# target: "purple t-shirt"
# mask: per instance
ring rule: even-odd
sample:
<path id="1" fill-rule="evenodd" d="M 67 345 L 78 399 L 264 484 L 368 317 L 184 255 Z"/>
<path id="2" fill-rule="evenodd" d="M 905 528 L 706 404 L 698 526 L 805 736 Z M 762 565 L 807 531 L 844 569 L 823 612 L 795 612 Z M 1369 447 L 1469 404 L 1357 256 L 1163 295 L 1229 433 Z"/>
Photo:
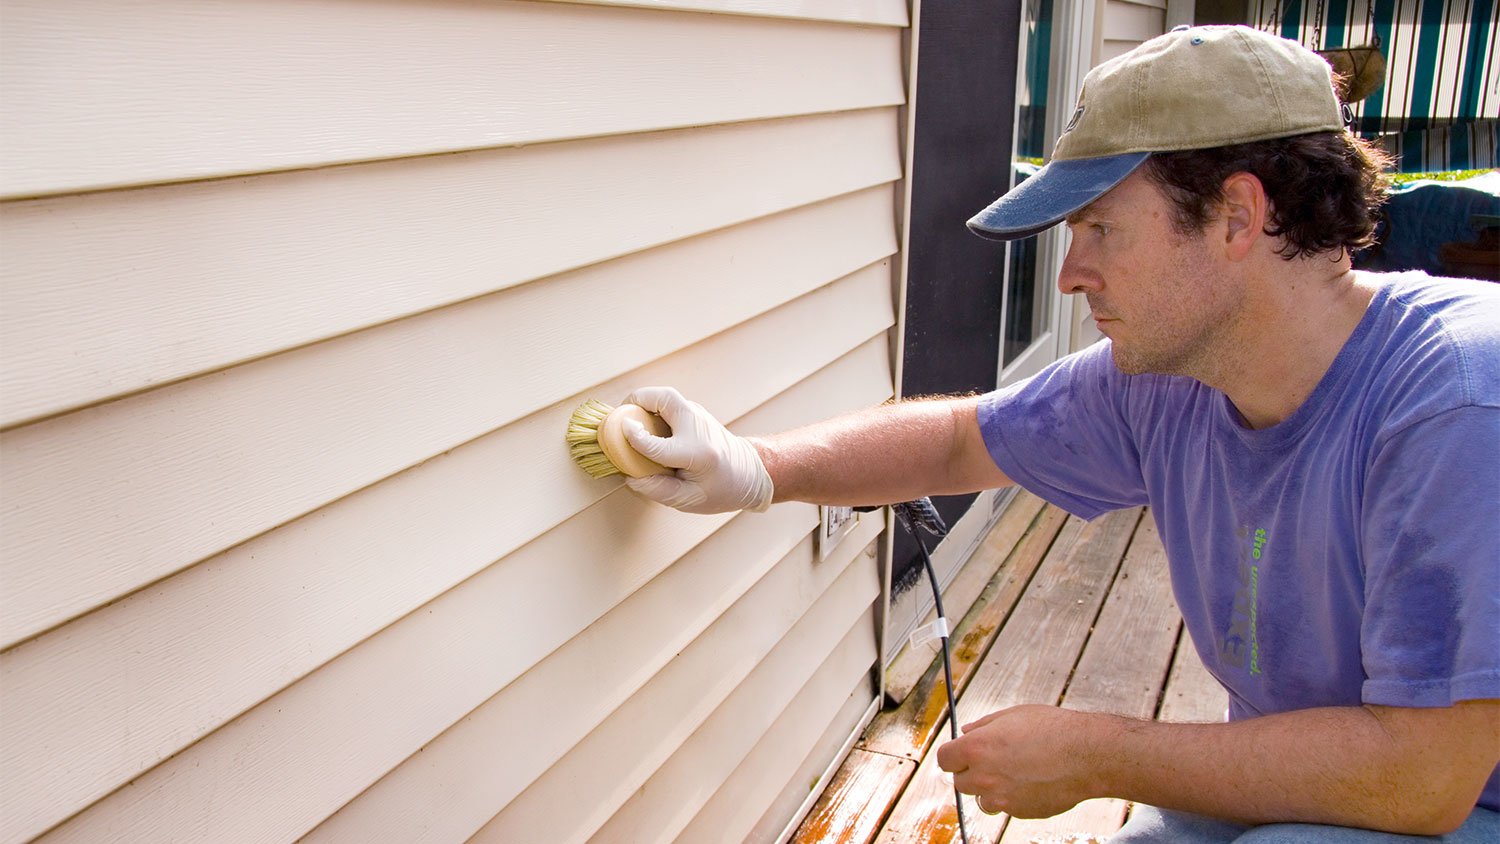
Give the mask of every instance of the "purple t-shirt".
<path id="1" fill-rule="evenodd" d="M 1076 515 L 1089 519 L 1112 509 L 1149 504 L 1167 552 L 1174 593 L 1198 654 L 1229 693 L 1231 720 L 1310 707 L 1373 705 L 1440 708 L 1467 699 L 1500 698 L 1500 285 L 1410 273 L 1380 277 L 1382 285 L 1352 335 L 1306 402 L 1285 420 L 1267 429 L 1248 430 L 1224 394 L 1186 377 L 1123 374 L 1113 365 L 1109 340 L 1058 361 L 1032 379 L 983 397 L 977 416 L 991 456 L 1014 482 Z M 1500 810 L 1499 769 L 1490 777 L 1478 805 Z"/>

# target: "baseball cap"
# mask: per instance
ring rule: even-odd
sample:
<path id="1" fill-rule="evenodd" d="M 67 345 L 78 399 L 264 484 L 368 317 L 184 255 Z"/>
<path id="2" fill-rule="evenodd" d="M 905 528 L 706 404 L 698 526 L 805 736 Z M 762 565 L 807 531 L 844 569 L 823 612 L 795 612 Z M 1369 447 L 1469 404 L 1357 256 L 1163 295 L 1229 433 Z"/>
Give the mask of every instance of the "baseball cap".
<path id="1" fill-rule="evenodd" d="M 1325 131 L 1343 131 L 1343 115 L 1332 84 L 1331 67 L 1318 55 L 1295 42 L 1243 26 L 1184 26 L 1151 40 L 1092 69 L 1085 78 L 1076 107 L 1049 163 L 968 221 L 969 229 L 984 237 L 1008 241 L 1040 233 L 1097 199 L 1136 170 L 1153 153 L 1209 148 Z"/>

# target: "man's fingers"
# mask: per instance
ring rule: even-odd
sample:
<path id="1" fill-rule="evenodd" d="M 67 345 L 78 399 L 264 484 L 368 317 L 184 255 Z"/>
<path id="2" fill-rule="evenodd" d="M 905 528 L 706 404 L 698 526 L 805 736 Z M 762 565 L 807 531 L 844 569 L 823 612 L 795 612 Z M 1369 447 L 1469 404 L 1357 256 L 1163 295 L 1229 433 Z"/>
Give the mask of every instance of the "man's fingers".
<path id="1" fill-rule="evenodd" d="M 938 764 L 941 770 L 957 775 L 968 769 L 966 750 L 956 739 L 945 743 L 939 747 L 937 757 Z"/>
<path id="2" fill-rule="evenodd" d="M 679 391 L 671 387 L 645 387 L 637 389 L 625 398 L 625 403 L 635 404 L 662 417 L 674 431 L 690 430 L 694 419 L 693 406 Z"/>
<path id="3" fill-rule="evenodd" d="M 623 403 L 634 404 L 654 413 L 659 413 L 666 404 L 673 401 L 683 401 L 682 396 L 675 388 L 667 387 L 642 387 L 635 390 L 625 398 Z"/>
<path id="4" fill-rule="evenodd" d="M 673 506 L 671 502 L 683 496 L 683 481 L 671 475 L 653 475 L 640 478 L 627 478 L 625 482 L 633 491 L 653 501 Z"/>
<path id="5" fill-rule="evenodd" d="M 685 452 L 685 443 L 674 438 L 657 436 L 651 433 L 639 422 L 627 419 L 622 426 L 622 430 L 630 447 L 645 457 L 669 468 L 680 468 L 689 464 L 688 458 Z"/>
<path id="6" fill-rule="evenodd" d="M 984 726 L 1003 714 L 1004 709 L 984 716 L 976 720 L 963 725 L 960 728 L 962 732 L 966 733 Z"/>

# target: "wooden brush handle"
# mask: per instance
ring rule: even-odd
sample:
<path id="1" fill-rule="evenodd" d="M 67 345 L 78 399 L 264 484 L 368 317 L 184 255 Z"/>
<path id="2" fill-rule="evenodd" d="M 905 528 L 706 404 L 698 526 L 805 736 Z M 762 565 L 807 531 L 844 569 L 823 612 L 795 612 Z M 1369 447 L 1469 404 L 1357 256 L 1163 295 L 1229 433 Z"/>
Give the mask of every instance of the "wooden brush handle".
<path id="1" fill-rule="evenodd" d="M 651 434 L 662 437 L 671 437 L 671 427 L 660 417 L 632 404 L 624 404 L 611 411 L 599 428 L 598 435 L 599 444 L 606 457 L 623 473 L 631 477 L 642 477 L 659 474 L 670 474 L 676 470 L 661 465 L 643 456 L 631 448 L 624 434 L 624 421 L 629 420 L 639 421 Z"/>

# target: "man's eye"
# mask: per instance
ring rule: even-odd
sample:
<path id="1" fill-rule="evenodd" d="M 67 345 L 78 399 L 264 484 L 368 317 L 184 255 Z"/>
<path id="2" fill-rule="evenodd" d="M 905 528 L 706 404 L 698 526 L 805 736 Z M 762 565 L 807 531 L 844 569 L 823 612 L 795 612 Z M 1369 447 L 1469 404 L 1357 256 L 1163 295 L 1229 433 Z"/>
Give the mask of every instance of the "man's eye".
<path id="1" fill-rule="evenodd" d="M 1091 224 L 1091 228 L 1101 237 L 1109 234 L 1110 228 L 1108 225 L 1100 223 Z"/>

